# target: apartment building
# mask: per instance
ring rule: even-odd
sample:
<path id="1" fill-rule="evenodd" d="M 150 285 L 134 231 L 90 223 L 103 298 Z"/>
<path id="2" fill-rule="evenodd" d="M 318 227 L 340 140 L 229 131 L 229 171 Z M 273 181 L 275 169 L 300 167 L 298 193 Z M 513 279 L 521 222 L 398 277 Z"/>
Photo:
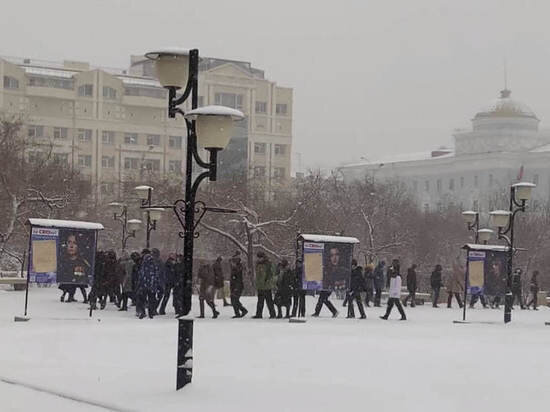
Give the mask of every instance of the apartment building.
<path id="1" fill-rule="evenodd" d="M 166 92 L 154 78 L 151 63 L 141 58 L 132 57 L 131 69 L 124 70 L 94 67 L 88 63 L 71 61 L 53 62 L 6 57 L 0 59 L 0 114 L 22 118 L 26 126 L 25 133 L 34 144 L 27 154 L 30 160 L 38 159 L 51 151 L 54 159 L 78 169 L 91 180 L 98 198 L 118 198 L 125 182 L 139 181 L 149 174 L 164 177 L 180 178 L 184 167 L 186 126 L 182 118 L 168 119 L 166 109 Z M 236 129 L 235 135 L 220 161 L 220 172 L 227 174 L 240 173 L 251 179 L 259 179 L 271 185 L 283 184 L 289 179 L 292 132 L 292 90 L 278 87 L 272 82 L 265 79 L 262 71 L 252 68 L 249 63 L 205 58 L 201 63 L 200 86 L 200 105 L 217 104 L 238 108 L 246 114 L 246 118 Z"/>

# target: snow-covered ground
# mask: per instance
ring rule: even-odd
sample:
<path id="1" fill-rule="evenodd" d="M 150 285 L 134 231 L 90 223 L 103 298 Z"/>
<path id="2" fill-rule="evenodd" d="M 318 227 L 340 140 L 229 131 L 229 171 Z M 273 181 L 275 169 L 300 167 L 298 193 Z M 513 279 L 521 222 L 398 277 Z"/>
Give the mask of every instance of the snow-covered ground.
<path id="1" fill-rule="evenodd" d="M 253 411 L 257 412 L 366 410 L 387 411 L 443 411 L 488 410 L 512 411 L 546 408 L 550 403 L 550 327 L 543 323 L 550 320 L 550 310 L 543 308 L 537 312 L 514 310 L 512 324 L 502 325 L 503 311 L 477 309 L 468 312 L 468 319 L 495 323 L 452 324 L 462 316 L 460 309 L 433 309 L 428 306 L 407 309 L 409 321 L 384 320 L 377 319 L 384 309 L 368 308 L 366 321 L 345 319 L 343 309 L 339 319 L 331 319 L 326 311 L 320 319 L 308 318 L 306 324 L 292 324 L 282 320 L 231 319 L 231 308 L 222 308 L 222 318 L 197 320 L 195 326 L 193 383 L 180 391 L 175 392 L 177 323 L 172 314 L 154 319 L 137 320 L 132 312 L 121 313 L 112 305 L 88 319 L 87 307 L 81 303 L 59 303 L 56 288 L 31 288 L 29 305 L 30 322 L 13 322 L 13 315 L 22 315 L 25 293 L 0 290 L 0 411 L 100 411 L 106 409 L 35 390 L 43 389 L 100 404 L 115 410 L 156 411 Z M 256 299 L 247 297 L 244 301 L 251 313 Z M 312 310 L 314 301 L 308 300 L 308 315 Z"/>

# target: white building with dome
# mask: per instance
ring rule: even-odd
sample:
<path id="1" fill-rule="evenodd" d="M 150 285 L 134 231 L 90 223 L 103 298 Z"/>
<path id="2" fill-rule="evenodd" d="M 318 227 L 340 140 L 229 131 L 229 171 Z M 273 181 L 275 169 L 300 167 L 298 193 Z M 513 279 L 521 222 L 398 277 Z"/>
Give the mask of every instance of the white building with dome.
<path id="1" fill-rule="evenodd" d="M 459 131 L 454 134 L 454 149 L 441 148 L 430 152 L 404 155 L 372 162 L 367 162 L 345 165 L 339 169 L 347 182 L 366 177 L 377 181 L 398 180 L 406 184 L 417 199 L 419 206 L 427 210 L 434 210 L 452 206 L 489 212 L 497 206 L 496 201 L 499 197 L 507 197 L 510 185 L 519 181 L 528 181 L 538 185 L 534 193 L 534 208 L 547 202 L 550 198 L 550 131 L 539 130 L 539 120 L 534 112 L 526 105 L 512 98 L 510 90 L 505 89 L 500 92 L 500 97 L 476 114 L 472 120 L 472 129 L 468 131 Z"/>

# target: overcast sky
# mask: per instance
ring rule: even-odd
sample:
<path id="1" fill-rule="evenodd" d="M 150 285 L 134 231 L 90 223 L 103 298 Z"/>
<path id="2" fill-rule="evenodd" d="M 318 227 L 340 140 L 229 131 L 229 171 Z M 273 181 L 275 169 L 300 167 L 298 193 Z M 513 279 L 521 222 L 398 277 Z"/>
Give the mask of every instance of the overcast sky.
<path id="1" fill-rule="evenodd" d="M 512 96 L 528 104 L 542 121 L 542 127 L 550 123 L 550 23 L 550 1 L 473 0 L 449 1 L 405 0 L 401 1 L 341 0 L 336 1 L 302 0 L 199 0 L 139 0 L 2 0 L 0 31 L 0 55 L 57 60 L 68 59 L 89 61 L 95 65 L 127 68 L 130 56 L 165 44 L 200 49 L 201 55 L 250 61 L 255 67 L 265 70 L 267 77 L 281 85 L 294 88 L 294 153 L 301 153 L 302 167 L 329 167 L 356 160 L 363 156 L 372 160 L 395 153 L 429 150 L 438 146 L 452 144 L 452 129 L 468 127 L 474 114 L 498 95 L 503 86 L 503 60 L 507 61 Z"/>

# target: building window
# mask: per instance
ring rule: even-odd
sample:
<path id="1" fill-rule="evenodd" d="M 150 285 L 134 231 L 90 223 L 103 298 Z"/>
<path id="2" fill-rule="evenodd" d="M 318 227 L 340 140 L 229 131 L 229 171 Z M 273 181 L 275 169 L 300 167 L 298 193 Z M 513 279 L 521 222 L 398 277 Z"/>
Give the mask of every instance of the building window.
<path id="1" fill-rule="evenodd" d="M 443 204 L 440 202 L 438 202 L 437 205 L 437 209 L 439 213 L 442 213 L 443 211 Z"/>
<path id="2" fill-rule="evenodd" d="M 182 172 L 182 162 L 179 160 L 170 160 L 169 163 L 169 172 L 174 173 L 180 175 Z"/>
<path id="3" fill-rule="evenodd" d="M 28 152 L 28 159 L 29 163 L 38 163 L 43 161 L 45 157 L 43 152 L 34 151 L 32 152 Z"/>
<path id="4" fill-rule="evenodd" d="M 102 183 L 100 187 L 101 193 L 107 195 L 112 194 L 114 193 L 115 185 L 114 183 L 110 182 L 106 183 Z"/>
<path id="5" fill-rule="evenodd" d="M 47 77 L 29 77 L 29 86 L 38 87 L 43 87 L 56 88 L 70 90 L 74 88 L 74 79 L 63 79 Z"/>
<path id="6" fill-rule="evenodd" d="M 493 175 L 494 174 L 489 174 L 489 186 L 492 187 L 494 182 Z"/>
<path id="7" fill-rule="evenodd" d="M 442 183 L 441 179 L 437 179 L 436 184 L 436 186 L 437 192 L 441 192 L 442 188 Z"/>
<path id="8" fill-rule="evenodd" d="M 102 133 L 102 143 L 106 145 L 113 145 L 115 141 L 115 132 L 113 131 L 105 131 L 105 129 Z"/>
<path id="9" fill-rule="evenodd" d="M 265 154 L 266 152 L 266 144 L 264 143 L 255 143 L 254 146 L 254 152 L 257 154 Z"/>
<path id="10" fill-rule="evenodd" d="M 104 99 L 108 99 L 112 100 L 116 99 L 117 95 L 117 93 L 116 89 L 107 86 L 103 86 L 103 95 Z"/>
<path id="11" fill-rule="evenodd" d="M 425 182 L 425 191 L 428 192 L 429 192 L 430 188 L 430 183 L 427 179 Z"/>
<path id="12" fill-rule="evenodd" d="M 91 141 L 92 137 L 92 130 L 90 129 L 78 129 L 78 139 L 81 141 Z"/>
<path id="13" fill-rule="evenodd" d="M 138 169 L 138 167 L 140 159 L 138 158 L 125 158 L 124 161 L 124 169 Z"/>
<path id="14" fill-rule="evenodd" d="M 67 165 L 68 163 L 68 154 L 66 153 L 54 153 L 53 156 L 53 160 L 55 164 L 62 165 Z"/>
<path id="15" fill-rule="evenodd" d="M 537 174 L 535 174 L 533 178 L 533 182 L 534 184 L 538 184 L 539 182 L 539 175 Z"/>
<path id="16" fill-rule="evenodd" d="M 68 135 L 68 128 L 60 127 L 54 127 L 53 134 L 54 139 L 67 139 Z"/>
<path id="17" fill-rule="evenodd" d="M 463 188 L 464 186 L 464 177 L 460 177 L 460 187 Z"/>
<path id="18" fill-rule="evenodd" d="M 90 155 L 78 155 L 78 165 L 79 167 L 90 168 L 92 164 L 92 156 Z"/>
<path id="19" fill-rule="evenodd" d="M 44 126 L 33 125 L 29 125 L 27 128 L 28 136 L 30 138 L 39 138 L 44 137 Z"/>
<path id="20" fill-rule="evenodd" d="M 142 87 L 126 86 L 125 89 L 125 95 L 132 96 L 139 96 L 155 98 L 160 99 L 166 99 L 166 93 L 164 89 L 151 87 Z"/>
<path id="21" fill-rule="evenodd" d="M 113 156 L 102 156 L 102 167 L 105 168 L 114 168 L 115 166 L 115 157 Z"/>
<path id="22" fill-rule="evenodd" d="M 78 87 L 78 96 L 88 97 L 92 97 L 93 95 L 93 85 L 91 84 L 86 84 Z"/>
<path id="23" fill-rule="evenodd" d="M 159 171 L 160 169 L 160 160 L 158 159 L 147 159 L 143 161 L 143 169 L 151 171 Z"/>
<path id="24" fill-rule="evenodd" d="M 124 138 L 124 143 L 126 144 L 130 144 L 137 145 L 138 143 L 138 134 L 136 133 L 125 133 Z"/>
<path id="25" fill-rule="evenodd" d="M 450 191 L 454 191 L 454 180 L 452 177 L 449 181 L 449 189 Z"/>
<path id="26" fill-rule="evenodd" d="M 175 149 L 181 149 L 182 147 L 182 136 L 169 136 L 169 147 Z"/>
<path id="27" fill-rule="evenodd" d="M 254 167 L 254 177 L 265 177 L 265 173 L 266 171 L 265 167 L 261 166 L 258 166 Z"/>
<path id="28" fill-rule="evenodd" d="M 476 176 L 478 175 L 474 176 L 474 187 L 476 187 L 477 189 L 478 185 L 478 176 Z"/>
<path id="29" fill-rule="evenodd" d="M 274 170 L 274 178 L 277 179 L 283 179 L 285 176 L 285 168 L 279 167 L 275 167 Z"/>
<path id="30" fill-rule="evenodd" d="M 3 87 L 6 89 L 18 89 L 19 87 L 19 82 L 16 78 L 9 76 L 4 76 L 3 79 Z"/>
<path id="31" fill-rule="evenodd" d="M 281 115 L 286 115 L 287 113 L 287 104 L 276 104 L 276 114 Z"/>
<path id="32" fill-rule="evenodd" d="M 150 146 L 160 146 L 160 135 L 147 135 L 147 145 Z"/>
<path id="33" fill-rule="evenodd" d="M 418 183 L 415 179 L 415 181 L 413 181 L 413 191 L 415 191 L 415 193 L 418 189 Z"/>
<path id="34" fill-rule="evenodd" d="M 275 156 L 276 155 L 281 155 L 281 156 L 286 154 L 286 145 L 279 144 L 275 144 L 274 147 Z"/>
<path id="35" fill-rule="evenodd" d="M 256 100 L 255 107 L 255 112 L 258 113 L 266 113 L 267 111 L 267 102 L 257 101 Z"/>
<path id="36" fill-rule="evenodd" d="M 243 95 L 239 94 L 229 93 L 215 93 L 215 104 L 229 107 L 241 110 L 243 107 Z"/>

